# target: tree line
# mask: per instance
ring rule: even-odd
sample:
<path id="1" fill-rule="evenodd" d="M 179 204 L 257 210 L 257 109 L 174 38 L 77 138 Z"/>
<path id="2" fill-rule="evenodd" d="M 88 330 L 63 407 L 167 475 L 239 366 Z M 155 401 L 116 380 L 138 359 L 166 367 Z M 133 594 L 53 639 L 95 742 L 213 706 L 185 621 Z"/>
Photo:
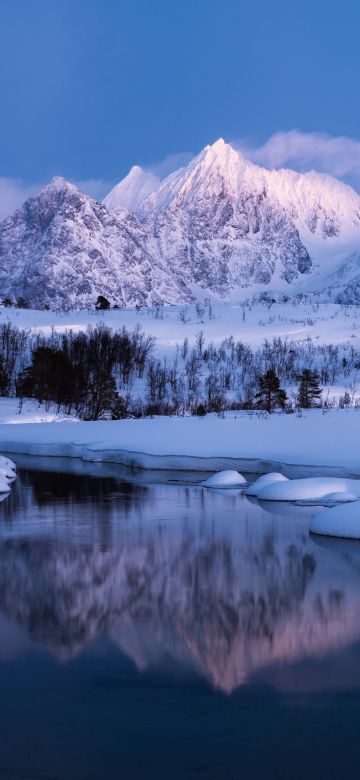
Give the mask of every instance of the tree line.
<path id="1" fill-rule="evenodd" d="M 222 413 L 228 409 L 263 409 L 270 413 L 277 409 L 286 411 L 330 405 L 325 390 L 337 383 L 348 387 L 338 401 L 344 407 L 357 403 L 357 380 L 360 375 L 360 352 L 351 343 L 340 345 L 316 345 L 309 339 L 302 343 L 276 338 L 254 349 L 230 336 L 219 344 L 207 342 L 202 331 L 197 334 L 194 345 L 186 339 L 176 348 L 174 357 L 161 359 L 155 354 L 155 339 L 144 333 L 139 326 L 131 330 L 112 331 L 103 324 L 79 333 L 69 331 L 59 334 L 54 331 L 49 335 L 23 330 L 4 322 L 0 327 L 0 396 L 18 396 L 21 405 L 26 398 L 33 398 L 41 403 L 56 404 L 57 408 L 86 420 L 95 419 L 118 419 L 122 417 L 156 414 L 204 414 L 208 412 Z"/>

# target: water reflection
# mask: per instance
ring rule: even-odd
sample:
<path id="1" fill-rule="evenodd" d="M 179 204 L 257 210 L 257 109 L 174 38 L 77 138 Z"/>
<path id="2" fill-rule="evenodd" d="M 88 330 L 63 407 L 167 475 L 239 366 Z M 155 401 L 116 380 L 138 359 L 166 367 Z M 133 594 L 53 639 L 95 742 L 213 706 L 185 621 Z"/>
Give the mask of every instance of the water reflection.
<path id="1" fill-rule="evenodd" d="M 308 658 L 321 657 L 360 638 L 360 546 L 343 548 L 334 541 L 326 547 L 308 536 L 309 511 L 288 507 L 284 516 L 247 500 L 240 492 L 219 493 L 193 486 L 137 485 L 111 476 L 95 479 L 88 476 L 22 471 L 8 500 L 0 506 L 0 608 L 1 660 L 7 660 L 27 646 L 46 648 L 63 662 L 76 656 L 98 637 L 106 636 L 143 671 L 170 658 L 202 675 L 214 686 L 229 694 L 259 671 Z"/>

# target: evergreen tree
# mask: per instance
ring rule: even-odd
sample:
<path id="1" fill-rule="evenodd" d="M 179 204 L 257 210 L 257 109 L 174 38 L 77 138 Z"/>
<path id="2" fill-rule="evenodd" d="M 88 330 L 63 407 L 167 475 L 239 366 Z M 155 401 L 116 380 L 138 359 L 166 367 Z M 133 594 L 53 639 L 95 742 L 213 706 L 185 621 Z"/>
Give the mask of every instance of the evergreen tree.
<path id="1" fill-rule="evenodd" d="M 18 297 L 16 304 L 16 308 L 25 309 L 27 308 L 27 304 L 24 298 L 20 296 L 21 297 Z"/>
<path id="2" fill-rule="evenodd" d="M 0 396 L 4 397 L 5 396 L 9 395 L 9 388 L 10 384 L 9 377 L 5 369 L 3 355 L 0 354 Z"/>
<path id="3" fill-rule="evenodd" d="M 287 397 L 286 393 L 280 386 L 280 382 L 278 377 L 273 369 L 269 369 L 266 373 L 258 377 L 257 383 L 259 389 L 255 396 L 256 400 L 256 406 L 267 411 L 269 414 L 273 412 L 276 407 L 285 408 Z"/>
<path id="4" fill-rule="evenodd" d="M 104 370 L 98 369 L 93 374 L 87 386 L 84 396 L 84 401 L 81 407 L 81 415 L 83 419 L 88 420 L 111 419 L 119 419 L 126 416 L 124 401 L 118 394 L 114 377 Z"/>
<path id="5" fill-rule="evenodd" d="M 316 407 L 320 405 L 322 390 L 319 385 L 319 376 L 317 372 L 309 369 L 304 369 L 298 377 L 299 384 L 298 397 L 298 402 L 300 407 L 306 409 Z"/>
<path id="6" fill-rule="evenodd" d="M 95 306 L 96 310 L 109 310 L 110 308 L 110 302 L 104 296 L 100 295 L 99 295 L 97 299 L 96 304 Z"/>
<path id="7" fill-rule="evenodd" d="M 16 392 L 18 397 L 34 397 L 40 402 L 55 402 L 59 408 L 62 404 L 70 406 L 78 401 L 79 387 L 83 384 L 76 368 L 71 365 L 65 353 L 61 350 L 45 346 L 40 346 L 34 350 L 32 357 L 32 364 L 20 372 L 17 383 Z"/>

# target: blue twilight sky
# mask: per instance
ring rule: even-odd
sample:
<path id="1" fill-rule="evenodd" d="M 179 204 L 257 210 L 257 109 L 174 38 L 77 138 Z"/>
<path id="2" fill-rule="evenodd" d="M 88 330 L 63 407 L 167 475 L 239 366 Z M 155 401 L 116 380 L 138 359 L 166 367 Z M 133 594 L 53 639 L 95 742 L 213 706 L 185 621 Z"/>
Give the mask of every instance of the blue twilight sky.
<path id="1" fill-rule="evenodd" d="M 359 30 L 360 26 L 360 3 L 356 0 L 163 0 L 0 0 L 0 175 L 3 186 L 30 188 L 60 174 L 96 191 L 121 178 L 134 162 L 150 167 L 169 156 L 197 151 L 220 136 L 230 141 L 238 140 L 256 159 L 267 164 L 286 164 L 330 170 L 360 186 Z M 175 167 L 177 157 L 163 168 Z"/>

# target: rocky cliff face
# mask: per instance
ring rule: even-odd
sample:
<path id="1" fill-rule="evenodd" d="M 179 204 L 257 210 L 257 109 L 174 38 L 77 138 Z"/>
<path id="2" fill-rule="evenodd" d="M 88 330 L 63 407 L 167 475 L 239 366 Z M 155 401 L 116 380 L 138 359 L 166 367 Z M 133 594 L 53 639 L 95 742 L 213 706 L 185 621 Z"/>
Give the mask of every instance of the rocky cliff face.
<path id="1" fill-rule="evenodd" d="M 63 179 L 54 179 L 38 196 L 27 201 L 22 208 L 0 225 L 0 295 L 23 296 L 32 307 L 71 308 L 93 308 L 97 295 L 103 294 L 114 304 L 122 306 L 186 303 L 209 296 L 226 300 L 237 298 L 265 289 L 291 293 L 316 291 L 333 300 L 357 301 L 360 287 L 360 196 L 349 187 L 329 177 L 315 173 L 299 174 L 289 171 L 268 171 L 248 162 L 231 146 L 220 140 L 206 148 L 184 168 L 173 173 L 160 183 L 157 178 L 135 166 L 100 205 Z"/>

